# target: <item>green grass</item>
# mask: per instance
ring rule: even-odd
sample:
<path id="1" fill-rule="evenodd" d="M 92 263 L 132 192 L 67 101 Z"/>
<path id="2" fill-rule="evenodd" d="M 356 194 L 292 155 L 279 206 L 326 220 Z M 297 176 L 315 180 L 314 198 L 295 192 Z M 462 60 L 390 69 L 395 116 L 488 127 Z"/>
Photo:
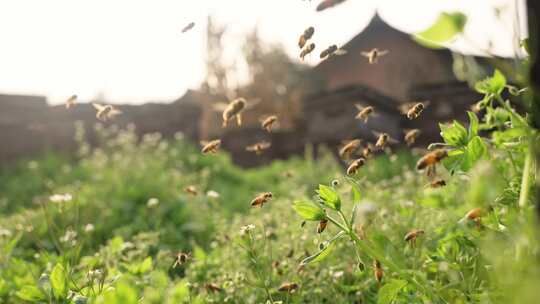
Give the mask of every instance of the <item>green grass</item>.
<path id="1" fill-rule="evenodd" d="M 307 157 L 275 162 L 268 166 L 247 170 L 235 167 L 225 153 L 205 156 L 184 140 L 164 141 L 157 135 L 147 135 L 139 141 L 131 132 L 102 129 L 101 149 L 92 150 L 82 141 L 75 161 L 53 155 L 23 163 L 2 173 L 0 177 L 0 228 L 0 303 L 264 303 L 268 301 L 296 303 L 528 303 L 540 282 L 536 220 L 531 203 L 522 209 L 517 206 L 524 158 L 522 154 L 515 154 L 513 167 L 502 152 L 493 150 L 492 161 L 480 159 L 470 171 L 451 176 L 443 171 L 448 186 L 436 189 L 426 188 L 427 179 L 413 169 L 417 157 L 405 151 L 372 158 L 352 181 L 344 177 L 343 170 L 327 152 L 318 161 Z M 331 188 L 340 198 L 342 211 L 347 221 L 356 203 L 359 211 L 355 222 L 363 225 L 367 239 L 354 244 L 346 234 L 327 247 L 325 243 L 341 230 L 331 222 L 322 234 L 316 234 L 317 222 L 308 222 L 302 227 L 302 219 L 292 210 L 292 202 L 300 200 L 317 202 L 316 190 L 319 183 L 329 185 L 333 179 L 339 184 Z M 479 229 L 475 224 L 459 222 L 467 212 L 477 206 L 486 211 Z M 275 198 L 261 208 L 250 208 L 250 200 L 264 190 L 273 192 Z M 325 258 L 298 268 L 301 261 L 319 251 L 322 245 L 333 250 Z M 413 227 L 425 230 L 413 247 L 402 239 Z M 381 258 L 384 275 L 380 283 L 373 277 L 372 258 Z M 175 254 L 180 251 L 192 253 L 186 264 L 173 268 Z M 278 287 L 285 282 L 296 282 L 300 287 L 292 294 L 277 292 Z M 74 199 L 65 203 L 50 202 L 50 195 L 70 193 Z M 199 196 L 184 193 L 184 186 L 197 185 Z M 209 190 L 218 191 L 220 198 L 211 198 L 204 194 Z M 206 284 L 216 284 L 222 291 L 210 292 Z M 327 207 L 327 213 L 338 220 L 340 216 Z M 255 225 L 253 230 L 240 232 L 245 225 Z M 148 200 L 158 198 L 158 205 L 148 206 Z M 352 194 L 352 185 L 356 185 L 360 193 Z M 284 177 L 284 171 L 292 171 L 293 177 Z M 93 224 L 93 231 L 86 231 L 87 224 Z"/>

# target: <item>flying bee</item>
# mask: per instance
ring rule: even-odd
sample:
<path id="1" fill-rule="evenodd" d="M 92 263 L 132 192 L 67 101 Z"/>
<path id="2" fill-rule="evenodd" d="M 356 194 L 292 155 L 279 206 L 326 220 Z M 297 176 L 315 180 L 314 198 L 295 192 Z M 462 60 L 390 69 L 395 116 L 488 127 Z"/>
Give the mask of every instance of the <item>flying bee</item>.
<path id="1" fill-rule="evenodd" d="M 204 286 L 209 292 L 213 292 L 213 293 L 217 292 L 221 292 L 224 290 L 216 284 L 212 283 L 205 283 Z"/>
<path id="2" fill-rule="evenodd" d="M 429 103 L 428 101 L 424 101 L 422 102 L 418 102 L 410 104 L 406 104 L 402 105 L 401 110 L 402 113 L 406 115 L 409 120 L 412 120 L 418 118 L 422 112 Z"/>
<path id="3" fill-rule="evenodd" d="M 320 4 L 316 7 L 316 11 L 319 12 L 332 7 L 345 1 L 347 0 L 323 0 L 323 1 L 319 3 Z"/>
<path id="4" fill-rule="evenodd" d="M 271 133 L 272 129 L 273 126 L 277 123 L 278 119 L 279 118 L 275 115 L 271 115 L 263 119 L 261 123 L 261 127 L 269 133 Z"/>
<path id="5" fill-rule="evenodd" d="M 271 143 L 270 142 L 262 141 L 246 147 L 246 151 L 253 152 L 258 155 L 262 153 L 265 150 L 271 147 Z"/>
<path id="6" fill-rule="evenodd" d="M 422 170 L 426 168 L 427 168 L 427 174 L 428 176 L 432 176 L 435 172 L 435 167 L 440 161 L 448 156 L 448 151 L 445 149 L 436 149 L 426 154 L 421 158 L 418 161 L 416 165 L 416 169 L 418 170 Z"/>
<path id="7" fill-rule="evenodd" d="M 415 245 L 417 237 L 424 234 L 424 230 L 418 229 L 413 229 L 405 235 L 404 240 L 404 241 L 409 242 L 413 245 Z"/>
<path id="8" fill-rule="evenodd" d="M 271 200 L 273 197 L 272 193 L 270 192 L 265 192 L 256 196 L 250 203 L 252 207 L 259 206 L 262 208 L 264 204 Z"/>
<path id="9" fill-rule="evenodd" d="M 191 22 L 185 26 L 182 30 L 182 31 L 180 32 L 185 33 L 190 30 L 194 28 L 195 24 L 195 22 Z"/>
<path id="10" fill-rule="evenodd" d="M 375 279 L 380 283 L 382 281 L 383 275 L 384 273 L 380 263 L 378 260 L 374 260 L 373 262 L 374 274 Z"/>
<path id="11" fill-rule="evenodd" d="M 315 44 L 313 43 L 311 43 L 308 45 L 301 51 L 300 56 L 300 57 L 303 61 L 305 57 L 306 56 L 312 52 L 315 48 Z"/>
<path id="12" fill-rule="evenodd" d="M 373 64 L 377 63 L 379 58 L 382 56 L 386 55 L 388 52 L 388 50 L 379 50 L 376 48 L 374 48 L 368 52 L 361 52 L 362 56 L 367 57 L 368 59 L 369 64 Z"/>
<path id="13" fill-rule="evenodd" d="M 175 268 L 184 264 L 191 258 L 191 253 L 188 253 L 180 252 L 176 254 L 176 258 L 172 268 Z"/>
<path id="14" fill-rule="evenodd" d="M 74 95 L 70 96 L 65 102 L 65 106 L 67 110 L 68 109 L 75 105 L 78 97 L 75 93 Z"/>
<path id="15" fill-rule="evenodd" d="M 295 291 L 299 288 L 299 285 L 296 283 L 286 282 L 279 286 L 278 291 L 281 292 L 293 293 Z"/>
<path id="16" fill-rule="evenodd" d="M 241 112 L 245 109 L 246 105 L 246 100 L 243 98 L 238 98 L 229 103 L 229 104 L 222 114 L 223 122 L 222 127 L 226 127 L 228 123 L 228 121 L 235 117 L 236 117 L 237 125 L 241 127 L 242 121 Z"/>
<path id="17" fill-rule="evenodd" d="M 466 214 L 459 222 L 461 223 L 467 221 L 473 221 L 479 229 L 481 226 L 481 218 L 483 214 L 483 210 L 480 208 L 475 208 L 466 213 Z"/>
<path id="18" fill-rule="evenodd" d="M 362 152 L 362 156 L 366 159 L 372 155 L 373 151 L 373 147 L 371 143 L 369 143 L 363 148 Z"/>
<path id="19" fill-rule="evenodd" d="M 310 26 L 310 27 L 306 29 L 302 35 L 300 36 L 298 44 L 299 48 L 302 49 L 305 45 L 309 39 L 311 39 L 314 33 L 314 27 Z"/>
<path id="20" fill-rule="evenodd" d="M 360 139 L 355 139 L 347 142 L 346 141 L 344 145 L 339 151 L 339 156 L 343 159 L 350 159 L 353 153 L 360 147 L 361 141 Z"/>
<path id="21" fill-rule="evenodd" d="M 407 146 L 411 146 L 415 143 L 416 139 L 420 136 L 421 132 L 419 129 L 412 129 L 408 130 L 405 130 L 405 134 L 404 139 L 407 145 Z"/>
<path id="22" fill-rule="evenodd" d="M 185 192 L 194 196 L 198 195 L 198 192 L 195 186 L 193 185 L 188 185 L 188 186 L 184 188 L 184 190 Z"/>
<path id="23" fill-rule="evenodd" d="M 357 173 L 360 167 L 361 167 L 365 164 L 365 160 L 363 157 L 359 157 L 361 158 L 356 159 L 350 163 L 346 171 L 347 175 L 353 175 Z"/>
<path id="24" fill-rule="evenodd" d="M 369 116 L 374 113 L 374 107 L 370 106 L 364 107 L 358 104 L 355 104 L 355 105 L 358 110 L 358 112 L 356 116 L 355 115 L 355 119 L 358 119 L 363 120 L 364 123 L 367 123 L 368 121 Z"/>
<path id="25" fill-rule="evenodd" d="M 203 146 L 201 150 L 202 153 L 204 154 L 213 153 L 211 154 L 217 153 L 218 150 L 221 144 L 221 140 L 219 139 L 215 139 L 217 140 L 212 140 L 208 142 L 204 141 L 201 141 L 201 145 Z"/>
<path id="26" fill-rule="evenodd" d="M 332 45 L 327 48 L 320 53 L 320 59 L 325 59 L 330 57 L 334 55 L 344 55 L 347 53 L 346 51 L 342 49 L 338 49 L 337 45 L 333 44 L 335 45 Z"/>
<path id="27" fill-rule="evenodd" d="M 427 184 L 432 188 L 438 188 L 446 186 L 446 184 L 445 180 L 441 179 L 437 179 Z"/>
<path id="28" fill-rule="evenodd" d="M 321 233 L 326 229 L 328 221 L 327 219 L 325 219 L 321 220 L 318 224 L 317 229 L 317 233 Z"/>
<path id="29" fill-rule="evenodd" d="M 115 108 L 111 105 L 103 105 L 95 103 L 91 103 L 97 111 L 96 114 L 96 118 L 102 121 L 106 121 L 113 118 L 118 115 L 122 113 L 121 111 Z"/>
<path id="30" fill-rule="evenodd" d="M 374 134 L 378 136 L 378 138 L 375 144 L 375 148 L 382 150 L 387 147 L 388 144 L 391 143 L 397 143 L 397 141 L 395 139 L 391 138 L 389 134 L 385 133 L 374 132 Z"/>

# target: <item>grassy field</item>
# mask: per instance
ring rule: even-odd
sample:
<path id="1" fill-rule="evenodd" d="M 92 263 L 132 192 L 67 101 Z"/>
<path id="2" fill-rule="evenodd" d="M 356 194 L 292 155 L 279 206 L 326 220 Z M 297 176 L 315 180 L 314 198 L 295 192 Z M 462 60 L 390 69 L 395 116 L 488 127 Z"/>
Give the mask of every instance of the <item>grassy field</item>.
<path id="1" fill-rule="evenodd" d="M 0 234 L 0 303 L 42 302 L 47 303 L 441 303 L 531 303 L 535 296 L 534 288 L 540 284 L 536 219 L 531 204 L 518 205 L 524 154 L 490 148 L 490 154 L 477 160 L 466 173 L 461 171 L 450 176 L 448 170 L 440 174 L 448 185 L 438 188 L 429 187 L 426 177 L 414 169 L 418 157 L 406 151 L 372 157 L 355 177 L 345 177 L 343 168 L 327 153 L 321 159 L 301 158 L 275 162 L 263 168 L 244 170 L 233 166 L 226 154 L 204 155 L 180 137 L 174 141 L 164 141 L 157 135 L 146 135 L 139 141 L 132 132 L 101 128 L 102 149 L 91 149 L 85 144 L 83 131 L 79 129 L 80 147 L 76 160 L 66 160 L 56 154 L 25 162 L 2 173 L 0 180 L 1 227 Z M 273 192 L 273 199 L 262 207 L 250 207 L 251 198 L 264 191 Z M 316 233 L 320 220 L 315 214 L 324 208 L 323 215 L 331 219 L 322 233 Z M 412 229 L 421 229 L 414 242 L 403 240 Z M 482 216 L 477 219 L 465 216 L 473 208 L 481 208 Z M 197 193 L 187 193 L 184 188 L 194 184 Z M 303 224 L 302 216 L 313 220 Z"/>

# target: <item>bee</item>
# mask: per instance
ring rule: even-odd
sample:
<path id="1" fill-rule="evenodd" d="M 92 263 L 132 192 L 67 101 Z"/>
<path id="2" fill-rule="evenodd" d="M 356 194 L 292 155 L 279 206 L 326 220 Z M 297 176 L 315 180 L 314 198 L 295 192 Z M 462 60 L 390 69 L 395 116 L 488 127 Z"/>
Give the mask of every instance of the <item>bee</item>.
<path id="1" fill-rule="evenodd" d="M 281 284 L 278 289 L 279 292 L 283 292 L 292 293 L 298 289 L 299 287 L 300 286 L 296 283 L 295 283 L 288 282 Z"/>
<path id="2" fill-rule="evenodd" d="M 201 152 L 204 154 L 213 153 L 211 154 L 217 153 L 218 150 L 221 144 L 221 140 L 220 139 L 216 139 L 208 142 L 204 141 L 201 141 L 201 145 L 203 145 Z"/>
<path id="3" fill-rule="evenodd" d="M 361 52 L 362 56 L 367 57 L 368 59 L 369 64 L 373 64 L 377 63 L 379 58 L 382 56 L 386 55 L 388 52 L 388 50 L 379 50 L 376 48 L 374 48 L 368 52 Z"/>
<path id="4" fill-rule="evenodd" d="M 360 146 L 361 140 L 359 139 L 355 139 L 347 142 L 344 145 L 339 151 L 339 156 L 343 159 L 349 159 L 352 155 Z"/>
<path id="5" fill-rule="evenodd" d="M 332 7 L 345 1 L 347 0 L 323 0 L 323 1 L 319 3 L 320 4 L 316 7 L 316 11 L 319 12 Z"/>
<path id="6" fill-rule="evenodd" d="M 262 208 L 264 204 L 271 200 L 273 197 L 272 193 L 270 192 L 265 192 L 256 196 L 250 203 L 252 207 L 259 206 Z"/>
<path id="7" fill-rule="evenodd" d="M 405 235 L 404 240 L 404 241 L 409 242 L 413 245 L 415 245 L 417 237 L 424 234 L 424 230 L 418 229 L 413 229 Z"/>
<path id="8" fill-rule="evenodd" d="M 321 220 L 318 224 L 317 229 L 317 233 L 321 233 L 326 229 L 328 221 L 327 219 L 325 219 Z"/>
<path id="9" fill-rule="evenodd" d="M 204 286 L 209 292 L 213 292 L 213 293 L 217 292 L 221 292 L 224 290 L 216 284 L 212 283 L 205 283 Z"/>
<path id="10" fill-rule="evenodd" d="M 416 169 L 418 170 L 422 170 L 426 168 L 427 168 L 427 175 L 430 176 L 434 174 L 435 172 L 435 167 L 440 161 L 448 156 L 448 151 L 445 149 L 437 149 L 435 150 L 430 152 L 426 154 L 421 158 L 418 161 L 416 165 Z"/>
<path id="11" fill-rule="evenodd" d="M 405 134 L 404 139 L 407 145 L 407 146 L 411 146 L 415 143 L 416 139 L 420 136 L 421 132 L 419 129 L 412 129 L 408 130 L 405 130 Z"/>
<path id="12" fill-rule="evenodd" d="M 185 26 L 182 30 L 182 33 L 185 33 L 190 30 L 194 28 L 195 24 L 195 22 L 191 22 Z"/>
<path id="13" fill-rule="evenodd" d="M 118 115 L 122 113 L 121 111 L 115 108 L 111 105 L 103 105 L 95 103 L 91 103 L 97 111 L 96 114 L 96 118 L 102 121 L 106 121 L 113 118 Z"/>
<path id="14" fill-rule="evenodd" d="M 402 113 L 406 115 L 409 120 L 412 120 L 418 118 L 422 112 L 429 103 L 429 102 L 425 101 L 423 102 L 418 102 L 416 103 L 403 105 L 402 109 Z"/>
<path id="15" fill-rule="evenodd" d="M 397 141 L 390 137 L 390 135 L 386 133 L 380 133 L 374 132 L 377 136 L 378 134 L 378 138 L 375 144 L 375 148 L 382 150 L 387 146 L 389 142 L 396 143 Z"/>
<path id="16" fill-rule="evenodd" d="M 337 45 L 333 44 L 335 45 L 332 45 L 327 48 L 320 53 L 320 58 L 323 59 L 328 58 L 334 55 L 343 55 L 347 53 L 346 51 L 342 49 L 338 49 Z"/>
<path id="17" fill-rule="evenodd" d="M 188 253 L 180 252 L 176 254 L 176 258 L 172 268 L 175 268 L 184 264 L 191 258 L 191 253 Z"/>
<path id="18" fill-rule="evenodd" d="M 364 165 L 365 163 L 365 159 L 362 157 L 359 158 L 354 160 L 349 164 L 349 165 L 346 172 L 348 176 L 349 175 L 353 175 L 357 173 L 358 169 Z"/>
<path id="19" fill-rule="evenodd" d="M 265 150 L 271 147 L 271 143 L 270 142 L 262 141 L 246 147 L 246 151 L 253 152 L 258 155 L 262 153 Z"/>
<path id="20" fill-rule="evenodd" d="M 364 123 L 367 123 L 368 121 L 369 116 L 374 113 L 374 109 L 372 106 L 362 107 L 361 105 L 357 104 L 355 104 L 355 105 L 358 110 L 359 111 L 355 117 L 355 119 L 358 119 L 363 120 Z"/>
<path id="21" fill-rule="evenodd" d="M 298 44 L 299 48 L 302 49 L 305 45 L 309 39 L 311 39 L 314 33 L 314 27 L 310 26 L 310 27 L 306 29 L 302 35 L 300 36 Z"/>
<path id="22" fill-rule="evenodd" d="M 301 51 L 300 56 L 301 59 L 304 60 L 304 57 L 311 53 L 315 48 L 315 44 L 313 43 L 311 43 L 308 45 Z"/>
<path id="23" fill-rule="evenodd" d="M 226 127 L 228 123 L 228 121 L 235 117 L 236 117 L 237 125 L 241 127 L 242 121 L 241 113 L 245 108 L 247 104 L 246 100 L 243 98 L 237 98 L 228 104 L 228 105 L 225 109 L 222 114 L 223 122 L 222 127 Z"/>
<path id="24" fill-rule="evenodd" d="M 372 155 L 373 151 L 373 147 L 371 143 L 367 143 L 369 144 L 365 146 L 362 151 L 362 156 L 366 159 Z"/>
<path id="25" fill-rule="evenodd" d="M 380 263 L 378 260 L 374 260 L 373 262 L 374 274 L 375 279 L 380 283 L 382 281 L 383 275 L 384 273 Z"/>
<path id="26" fill-rule="evenodd" d="M 65 102 L 65 106 L 67 110 L 68 109 L 75 105 L 78 97 L 75 93 L 74 95 L 70 96 Z"/>
<path id="27" fill-rule="evenodd" d="M 274 126 L 277 122 L 278 118 L 276 115 L 272 115 L 267 117 L 261 122 L 261 127 L 269 133 L 271 133 L 273 125 Z"/>
<path id="28" fill-rule="evenodd" d="M 459 222 L 461 223 L 468 220 L 469 221 L 473 221 L 479 229 L 481 225 L 481 218 L 483 214 L 483 210 L 480 208 L 475 208 L 466 213 L 466 214 Z"/>
<path id="29" fill-rule="evenodd" d="M 184 190 L 185 192 L 194 196 L 198 195 L 198 192 L 195 186 L 194 185 L 190 185 L 184 188 Z"/>
<path id="30" fill-rule="evenodd" d="M 445 180 L 441 179 L 436 179 L 438 180 L 435 180 L 429 183 L 429 186 L 432 188 L 438 188 L 446 186 L 446 184 Z"/>

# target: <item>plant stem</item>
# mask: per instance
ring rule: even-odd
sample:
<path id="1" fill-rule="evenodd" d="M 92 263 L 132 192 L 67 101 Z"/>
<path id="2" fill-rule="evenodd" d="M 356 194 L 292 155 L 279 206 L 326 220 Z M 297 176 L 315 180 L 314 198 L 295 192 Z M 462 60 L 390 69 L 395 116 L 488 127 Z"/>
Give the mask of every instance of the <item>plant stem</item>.
<path id="1" fill-rule="evenodd" d="M 530 149 L 526 152 L 526 156 L 522 174 L 522 176 L 520 192 L 518 204 L 519 207 L 522 208 L 526 207 L 529 194 L 530 184 L 530 175 L 531 167 L 533 160 L 532 154 L 530 150 Z"/>

